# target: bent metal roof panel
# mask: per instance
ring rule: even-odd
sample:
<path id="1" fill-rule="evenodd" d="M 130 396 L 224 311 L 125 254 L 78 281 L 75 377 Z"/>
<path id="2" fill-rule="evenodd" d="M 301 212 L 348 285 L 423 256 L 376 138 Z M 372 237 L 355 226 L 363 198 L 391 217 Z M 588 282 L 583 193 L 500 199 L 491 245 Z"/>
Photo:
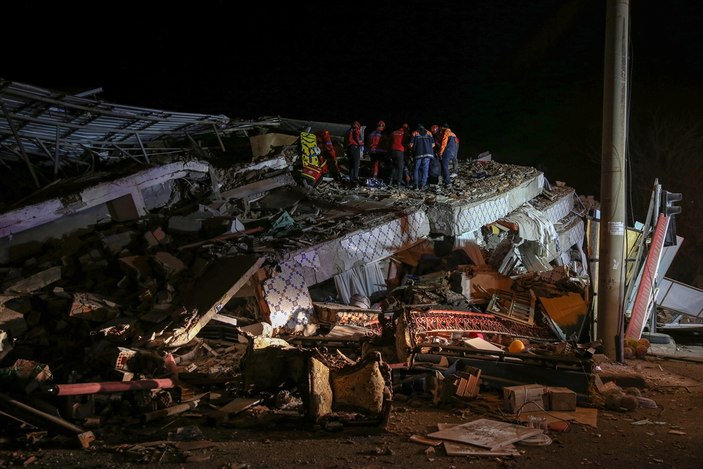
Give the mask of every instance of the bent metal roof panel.
<path id="1" fill-rule="evenodd" d="M 0 159 L 13 160 L 31 158 L 35 164 L 41 158 L 57 166 L 71 161 L 88 152 L 102 156 L 108 155 L 124 158 L 142 155 L 148 159 L 148 142 L 167 137 L 183 137 L 200 133 L 218 131 L 229 124 L 229 118 L 223 115 L 210 115 L 174 112 L 114 104 L 86 97 L 86 93 L 70 95 L 48 90 L 25 84 L 0 79 Z"/>

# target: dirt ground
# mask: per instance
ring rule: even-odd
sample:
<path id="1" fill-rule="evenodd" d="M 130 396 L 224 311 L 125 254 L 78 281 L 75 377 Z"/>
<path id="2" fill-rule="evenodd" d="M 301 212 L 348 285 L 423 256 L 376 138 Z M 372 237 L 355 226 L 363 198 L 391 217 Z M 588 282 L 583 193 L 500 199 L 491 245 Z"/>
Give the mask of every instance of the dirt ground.
<path id="1" fill-rule="evenodd" d="M 642 395 L 656 401 L 657 409 L 640 408 L 627 412 L 598 409 L 597 428 L 573 423 L 565 433 L 547 432 L 553 442 L 546 446 L 515 445 L 522 455 L 513 457 L 447 456 L 442 447 L 434 448 L 408 440 L 412 434 L 424 435 L 436 430 L 437 423 L 463 423 L 482 418 L 495 418 L 499 400 L 497 392 L 488 390 L 464 409 L 435 407 L 426 400 L 395 401 L 386 429 L 364 426 L 329 429 L 306 426 L 284 417 L 244 419 L 218 427 L 207 426 L 202 414 L 198 412 L 140 427 L 94 429 L 98 440 L 87 450 L 77 449 L 72 441 L 61 438 L 41 438 L 34 442 L 3 435 L 0 439 L 0 466 L 23 465 L 69 467 L 142 467 L 155 464 L 178 467 L 246 468 L 297 467 L 342 468 L 420 467 L 449 468 L 471 465 L 488 468 L 511 467 L 529 468 L 585 466 L 635 468 L 649 466 L 680 468 L 703 468 L 703 425 L 703 359 L 666 358 L 647 356 L 645 360 L 631 360 L 623 364 L 611 364 L 607 370 L 626 375 L 631 372 L 643 377 L 647 386 L 641 389 Z"/>

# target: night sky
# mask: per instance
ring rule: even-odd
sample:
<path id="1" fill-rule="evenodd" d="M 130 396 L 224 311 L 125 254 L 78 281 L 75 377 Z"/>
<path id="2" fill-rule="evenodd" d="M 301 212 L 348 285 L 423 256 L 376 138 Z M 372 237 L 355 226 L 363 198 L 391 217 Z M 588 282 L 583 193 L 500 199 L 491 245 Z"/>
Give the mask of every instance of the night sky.
<path id="1" fill-rule="evenodd" d="M 357 120 L 372 127 L 381 118 L 393 129 L 403 122 L 430 124 L 448 122 L 461 139 L 460 157 L 467 158 L 489 150 L 498 161 L 539 166 L 550 180 L 562 179 L 582 193 L 598 193 L 606 0 L 522 1 L 476 0 L 449 2 L 286 2 L 280 7 L 268 2 L 228 2 L 198 1 L 184 7 L 174 2 L 104 2 L 71 8 L 57 2 L 26 1 L 4 9 L 4 40 L 0 77 L 69 92 L 102 87 L 105 101 L 186 112 L 224 114 L 236 120 L 275 116 L 345 123 Z M 702 96 L 699 83 L 703 77 L 703 7 L 700 2 L 679 0 L 663 2 L 631 0 L 632 113 L 644 113 L 665 108 L 678 113 L 700 113 Z"/>

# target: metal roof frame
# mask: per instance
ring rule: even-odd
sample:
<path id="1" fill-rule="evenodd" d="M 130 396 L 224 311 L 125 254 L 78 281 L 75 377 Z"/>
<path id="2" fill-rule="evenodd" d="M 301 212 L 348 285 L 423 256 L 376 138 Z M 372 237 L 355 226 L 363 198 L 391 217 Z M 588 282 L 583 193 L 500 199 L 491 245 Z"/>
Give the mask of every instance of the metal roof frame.
<path id="1" fill-rule="evenodd" d="M 69 95 L 24 84 L 0 79 L 0 164 L 8 160 L 24 161 L 33 177 L 35 184 L 40 187 L 34 168 L 38 164 L 53 164 L 55 176 L 62 165 L 84 164 L 83 157 L 87 152 L 101 158 L 122 158 L 143 159 L 148 165 L 150 152 L 164 152 L 163 146 L 150 147 L 150 143 L 167 138 L 184 138 L 203 133 L 213 133 L 217 135 L 229 125 L 230 119 L 226 116 L 174 112 L 108 103 L 86 97 L 86 93 Z M 189 149 L 185 145 L 181 151 Z"/>

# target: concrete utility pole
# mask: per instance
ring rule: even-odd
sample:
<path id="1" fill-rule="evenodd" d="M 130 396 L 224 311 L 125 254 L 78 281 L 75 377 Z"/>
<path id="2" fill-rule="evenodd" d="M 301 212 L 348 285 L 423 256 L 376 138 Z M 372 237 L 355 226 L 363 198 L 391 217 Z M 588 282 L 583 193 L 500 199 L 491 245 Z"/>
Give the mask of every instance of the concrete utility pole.
<path id="1" fill-rule="evenodd" d="M 598 338 L 602 340 L 605 354 L 609 357 L 621 361 L 623 357 L 624 287 L 625 280 L 626 186 L 626 169 L 625 154 L 628 126 L 627 117 L 629 94 L 628 83 L 629 0 L 607 0 L 605 49 L 601 186 L 601 204 L 598 297 L 598 311 L 597 326 Z"/>

